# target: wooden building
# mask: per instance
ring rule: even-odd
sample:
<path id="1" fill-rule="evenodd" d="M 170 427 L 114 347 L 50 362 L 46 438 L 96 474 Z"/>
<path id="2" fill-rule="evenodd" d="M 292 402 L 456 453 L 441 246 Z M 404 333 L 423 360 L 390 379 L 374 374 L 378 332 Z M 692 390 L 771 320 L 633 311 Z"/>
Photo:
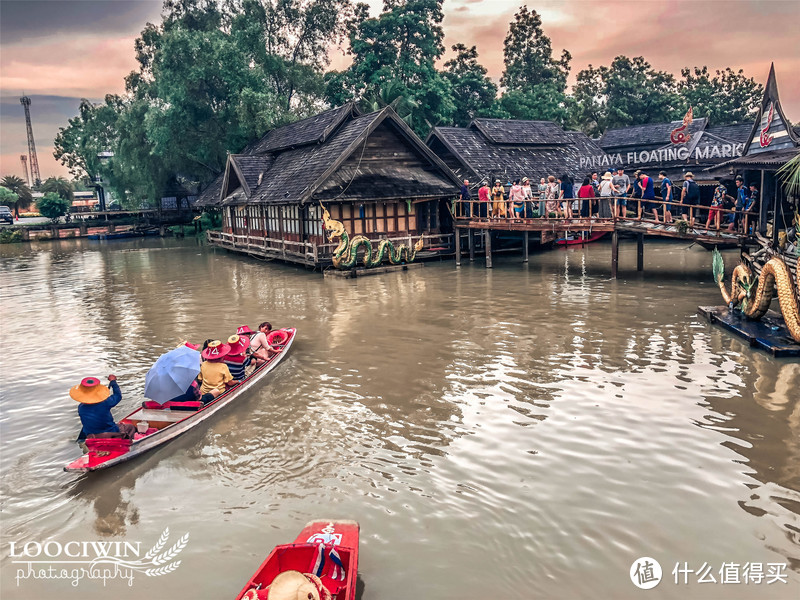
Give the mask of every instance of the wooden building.
<path id="1" fill-rule="evenodd" d="M 581 164 L 581 158 L 590 155 L 608 158 L 603 150 L 582 132 L 566 131 L 551 121 L 535 121 L 476 118 L 466 127 L 435 127 L 426 140 L 426 144 L 461 178 L 469 178 L 473 184 L 483 179 L 491 180 L 498 179 L 505 184 L 517 178 L 528 177 L 534 187 L 539 184 L 539 178 L 551 175 L 559 177 L 566 173 L 580 183 L 579 179 L 592 170 Z"/>
<path id="2" fill-rule="evenodd" d="M 342 222 L 351 236 L 360 234 L 372 239 L 386 238 L 405 243 L 424 235 L 426 248 L 449 246 L 453 230 L 447 203 L 458 195 L 459 181 L 434 153 L 430 151 L 398 115 L 390 107 L 363 115 L 354 104 L 348 104 L 270 131 L 239 154 L 229 156 L 225 171 L 198 199 L 198 205 L 221 207 L 223 215 L 222 232 L 209 232 L 209 243 L 249 254 L 318 266 L 328 264 L 336 243 L 332 244 L 324 237 L 321 202 L 333 218 Z"/>
<path id="3" fill-rule="evenodd" d="M 759 214 L 759 233 L 766 234 L 769 222 L 778 223 L 777 227 L 771 228 L 773 246 L 777 245 L 779 230 L 784 229 L 792 223 L 794 212 L 800 210 L 800 198 L 789 196 L 780 182 L 776 172 L 791 159 L 800 153 L 800 128 L 792 127 L 784 114 L 780 101 L 774 69 L 772 64 L 769 74 L 763 98 L 755 121 L 748 125 L 749 134 L 745 142 L 743 156 L 725 162 L 709 170 L 710 174 L 720 177 L 732 178 L 736 175 L 743 176 L 746 187 L 754 182 L 760 193 Z"/>

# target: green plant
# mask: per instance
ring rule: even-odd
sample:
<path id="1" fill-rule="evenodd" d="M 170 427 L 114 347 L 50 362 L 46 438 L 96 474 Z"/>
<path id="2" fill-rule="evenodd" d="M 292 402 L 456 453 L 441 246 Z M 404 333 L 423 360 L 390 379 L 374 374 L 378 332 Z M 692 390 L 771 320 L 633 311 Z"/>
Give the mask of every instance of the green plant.
<path id="1" fill-rule="evenodd" d="M 17 229 L 3 228 L 5 229 L 0 230 L 0 244 L 17 243 L 23 241 L 23 235 L 21 230 Z"/>
<path id="2" fill-rule="evenodd" d="M 49 219 L 55 224 L 61 216 L 65 215 L 71 203 L 54 192 L 47 192 L 37 203 L 40 213 L 45 217 Z"/>

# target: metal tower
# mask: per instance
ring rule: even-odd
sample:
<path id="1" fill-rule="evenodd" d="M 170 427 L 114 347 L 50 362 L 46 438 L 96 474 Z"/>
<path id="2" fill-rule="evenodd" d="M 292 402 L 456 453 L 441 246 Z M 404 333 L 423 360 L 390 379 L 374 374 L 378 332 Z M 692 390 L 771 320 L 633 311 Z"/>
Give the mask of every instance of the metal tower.
<path id="1" fill-rule="evenodd" d="M 26 120 L 28 148 L 30 160 L 30 177 L 35 185 L 41 184 L 41 180 L 39 168 L 31 122 L 30 112 L 31 98 L 24 96 L 19 100 L 24 107 Z"/>
<path id="2" fill-rule="evenodd" d="M 27 164 L 27 155 L 22 154 L 24 155 L 20 155 L 20 158 L 26 183 L 31 188 L 31 181 L 29 175 Z"/>

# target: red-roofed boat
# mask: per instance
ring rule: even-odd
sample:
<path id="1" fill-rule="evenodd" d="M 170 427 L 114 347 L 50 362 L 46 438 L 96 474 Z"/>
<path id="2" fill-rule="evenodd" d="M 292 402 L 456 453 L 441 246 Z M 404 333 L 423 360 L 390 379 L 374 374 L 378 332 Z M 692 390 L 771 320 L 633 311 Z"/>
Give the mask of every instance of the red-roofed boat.
<path id="1" fill-rule="evenodd" d="M 296 328 L 278 329 L 287 335 L 284 342 L 277 347 L 280 351 L 263 364 L 259 366 L 239 384 L 227 390 L 211 402 L 205 405 L 200 402 L 165 403 L 161 404 L 147 402 L 120 421 L 136 426 L 142 421 L 150 426 L 145 433 L 137 433 L 134 440 L 115 438 L 86 438 L 85 443 L 88 450 L 83 456 L 65 466 L 64 470 L 70 472 L 87 472 L 107 468 L 138 456 L 169 441 L 200 424 L 221 409 L 252 388 L 280 363 L 287 354 L 296 336 Z"/>
<path id="2" fill-rule="evenodd" d="M 276 546 L 237 596 L 235 600 L 269 600 L 269 587 L 278 575 L 290 570 L 311 576 L 309 580 L 319 580 L 325 588 L 320 596 L 321 600 L 355 600 L 358 565 L 359 543 L 359 523 L 348 520 L 322 520 L 307 523 L 293 543 Z"/>

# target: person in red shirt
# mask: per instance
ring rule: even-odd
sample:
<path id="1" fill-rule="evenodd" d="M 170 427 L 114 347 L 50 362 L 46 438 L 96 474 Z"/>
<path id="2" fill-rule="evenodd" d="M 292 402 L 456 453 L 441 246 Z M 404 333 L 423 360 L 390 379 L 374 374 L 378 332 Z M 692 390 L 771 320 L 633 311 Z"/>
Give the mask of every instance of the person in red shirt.
<path id="1" fill-rule="evenodd" d="M 482 182 L 478 192 L 479 201 L 478 212 L 478 216 L 482 218 L 486 218 L 488 214 L 488 208 L 490 200 L 490 189 L 486 180 L 482 181 Z"/>
<path id="2" fill-rule="evenodd" d="M 583 181 L 581 186 L 578 192 L 578 196 L 581 200 L 580 209 L 580 213 L 582 217 L 588 217 L 594 214 L 592 203 L 593 204 L 592 200 L 595 196 L 595 191 L 590 179 L 587 176 Z"/>

